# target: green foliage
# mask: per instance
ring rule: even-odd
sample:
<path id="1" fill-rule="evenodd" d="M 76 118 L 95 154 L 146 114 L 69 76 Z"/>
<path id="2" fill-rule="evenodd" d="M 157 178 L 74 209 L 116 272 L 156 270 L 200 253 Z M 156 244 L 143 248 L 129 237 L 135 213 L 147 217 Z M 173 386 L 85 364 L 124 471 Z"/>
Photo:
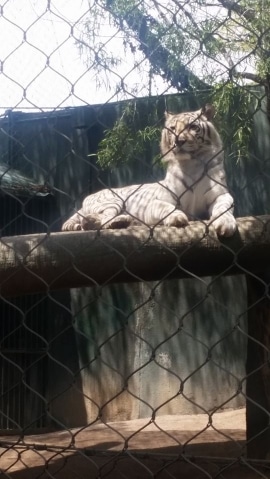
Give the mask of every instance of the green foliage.
<path id="1" fill-rule="evenodd" d="M 221 135 L 226 151 L 232 165 L 248 157 L 253 123 L 252 111 L 254 111 L 254 104 L 256 97 L 252 88 L 237 85 L 233 81 L 215 86 L 206 96 L 198 93 L 198 105 L 192 104 L 192 97 L 179 95 L 167 96 L 167 108 L 175 112 L 198 108 L 209 100 L 215 105 L 217 128 Z M 122 111 L 121 117 L 117 120 L 112 128 L 105 131 L 104 137 L 100 142 L 97 154 L 97 162 L 102 169 L 116 167 L 136 161 L 136 158 L 140 158 L 148 152 L 154 164 L 158 161 L 156 153 L 161 133 L 161 128 L 158 121 L 159 115 L 153 105 L 149 109 L 148 99 L 140 99 L 140 108 L 138 102 L 132 101 L 126 103 Z"/>
<path id="2" fill-rule="evenodd" d="M 113 28 L 112 40 L 121 32 L 125 54 L 134 59 L 134 73 L 149 72 L 149 84 L 147 78 L 142 85 L 138 80 L 126 90 L 137 96 L 142 89 L 145 95 L 153 92 L 153 83 L 157 78 L 161 78 L 177 91 L 181 92 L 207 88 L 232 78 L 241 86 L 241 80 L 251 79 L 250 75 L 257 76 L 256 82 L 265 86 L 265 78 L 269 84 L 270 68 L 270 29 L 270 0 L 216 0 L 216 2 L 206 2 L 202 0 L 169 0 L 165 2 L 138 2 L 134 0 L 100 0 L 100 2 L 91 2 L 91 14 L 85 19 L 85 25 L 78 43 L 83 51 L 87 53 L 88 63 L 97 74 L 97 84 L 112 90 L 111 73 L 116 73 L 116 77 L 122 75 L 120 68 L 123 64 L 123 52 L 121 48 L 110 47 L 111 41 L 104 41 L 103 31 L 109 26 Z M 123 83 L 115 80 L 115 92 L 123 88 Z M 124 80 L 131 83 L 130 76 L 124 75 Z M 104 75 L 109 76 L 104 81 Z"/>
<path id="3" fill-rule="evenodd" d="M 138 126 L 142 123 L 140 116 L 140 113 L 137 108 L 135 102 L 129 102 L 125 107 L 121 116 L 110 130 L 106 130 L 104 138 L 101 140 L 97 154 L 97 162 L 102 169 L 119 166 L 134 161 L 139 156 L 141 156 L 147 149 L 151 149 L 160 139 L 160 128 L 156 126 L 147 125 L 143 127 Z"/>
<path id="4" fill-rule="evenodd" d="M 228 151 L 229 155 L 238 161 L 248 156 L 253 123 L 252 110 L 251 106 L 254 101 L 254 95 L 251 88 L 236 85 L 232 82 L 229 82 L 215 87 L 213 92 L 212 101 L 216 109 L 217 114 L 218 128 L 223 140 L 225 147 Z"/>
<path id="5" fill-rule="evenodd" d="M 216 0 L 216 2 L 206 2 L 202 0 L 169 0 L 165 2 L 138 2 L 134 0 L 101 0 L 93 3 L 91 14 L 87 20 L 82 45 L 87 49 L 90 67 L 97 70 L 97 85 L 102 85 L 101 79 L 104 75 L 104 71 L 108 73 L 108 81 L 104 80 L 106 87 L 117 93 L 122 90 L 131 92 L 133 96 L 150 95 L 154 92 L 181 92 L 192 91 L 196 93 L 196 98 L 203 94 L 212 96 L 217 112 L 218 127 L 232 163 L 248 156 L 253 120 L 251 113 L 256 96 L 253 96 L 252 89 L 255 84 L 264 87 L 267 104 L 266 112 L 270 112 L 270 0 Z M 127 105 L 111 130 L 106 130 L 104 139 L 100 143 L 97 156 L 99 165 L 103 168 L 113 167 L 136 160 L 136 156 L 147 153 L 152 158 L 155 154 L 150 148 L 159 142 L 160 130 L 156 125 L 157 119 L 162 113 L 154 118 L 143 114 L 137 107 L 137 101 Z M 107 24 L 114 27 L 117 35 L 121 32 L 125 55 L 134 62 L 133 74 L 122 77 L 122 71 L 117 68 L 122 65 L 123 53 L 121 49 L 113 48 L 110 52 L 110 41 L 104 41 L 102 33 Z M 111 82 L 112 72 L 122 80 L 114 84 Z M 154 90 L 155 82 L 162 79 L 161 86 Z M 132 79 L 137 73 L 139 77 L 132 86 Z M 181 97 L 181 109 L 185 108 L 185 100 Z M 149 81 L 145 75 L 149 70 Z"/>

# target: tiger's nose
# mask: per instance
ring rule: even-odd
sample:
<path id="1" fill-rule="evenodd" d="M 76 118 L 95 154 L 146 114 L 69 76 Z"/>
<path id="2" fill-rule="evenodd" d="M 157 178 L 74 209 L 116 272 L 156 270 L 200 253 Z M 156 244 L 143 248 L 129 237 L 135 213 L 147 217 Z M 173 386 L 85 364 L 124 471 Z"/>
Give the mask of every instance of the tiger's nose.
<path id="1" fill-rule="evenodd" d="M 176 137 L 175 140 L 175 146 L 179 146 L 180 147 L 184 145 L 186 141 L 186 140 L 182 138 Z"/>

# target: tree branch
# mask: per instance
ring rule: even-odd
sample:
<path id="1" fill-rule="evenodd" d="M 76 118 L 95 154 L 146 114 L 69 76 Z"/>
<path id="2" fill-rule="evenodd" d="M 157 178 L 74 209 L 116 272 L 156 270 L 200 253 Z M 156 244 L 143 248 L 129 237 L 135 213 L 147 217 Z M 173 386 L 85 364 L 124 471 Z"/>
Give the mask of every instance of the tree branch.
<path id="1" fill-rule="evenodd" d="M 234 74 L 235 77 L 239 77 L 244 79 L 248 79 L 257 83 L 261 85 L 265 85 L 267 80 L 268 79 L 264 78 L 257 74 L 246 72 L 238 72 Z"/>
<path id="2" fill-rule="evenodd" d="M 202 81 L 179 61 L 179 68 L 172 68 L 172 54 L 167 48 L 162 45 L 157 33 L 160 29 L 159 22 L 149 15 L 144 15 L 137 6 L 123 15 L 121 20 L 118 12 L 114 12 L 114 0 L 106 0 L 106 7 L 118 25 L 122 28 L 122 22 L 125 21 L 130 30 L 134 32 L 136 39 L 140 45 L 140 49 L 152 66 L 154 73 L 159 75 L 173 87 L 180 91 L 196 89 L 208 89 L 209 85 Z"/>
<path id="3" fill-rule="evenodd" d="M 232 11 L 243 17 L 247 20 L 254 20 L 256 17 L 256 12 L 253 10 L 239 5 L 239 2 L 235 2 L 230 0 L 218 0 L 221 5 L 225 8 L 230 11 Z"/>

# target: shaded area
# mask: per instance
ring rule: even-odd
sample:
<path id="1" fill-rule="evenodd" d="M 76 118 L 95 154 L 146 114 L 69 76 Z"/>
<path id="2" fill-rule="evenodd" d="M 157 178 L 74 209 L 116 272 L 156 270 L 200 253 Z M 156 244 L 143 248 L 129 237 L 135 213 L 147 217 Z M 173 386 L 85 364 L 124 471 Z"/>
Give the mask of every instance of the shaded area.
<path id="1" fill-rule="evenodd" d="M 68 379 L 70 384 L 69 389 L 74 388 L 73 384 L 80 390 L 80 377 L 74 378 L 78 366 L 71 312 L 64 305 L 69 305 L 69 292 L 32 294 L 25 296 L 20 296 L 20 292 L 17 288 L 14 298 L 7 300 L 1 296 L 0 303 L 0 370 L 1 378 L 0 401 L 0 430 L 20 430 L 25 432 L 55 425 L 55 420 L 51 413 L 57 397 L 67 389 Z M 17 178 L 12 175 L 7 179 L 13 183 L 1 190 L 2 194 L 0 200 L 0 227 L 2 234 L 17 235 L 28 233 L 47 232 L 48 228 L 59 215 L 56 199 L 52 194 L 40 195 L 36 185 L 26 185 L 26 176 L 20 177 L 22 184 L 18 185 Z M 74 399 L 80 410 L 80 424 L 85 422 L 83 395 L 74 393 Z M 64 403 L 66 408 L 70 410 L 73 406 L 71 393 Z M 67 354 L 63 344 L 68 345 L 75 353 L 71 356 Z M 26 274 L 22 276 L 21 283 L 27 282 Z M 6 179 L 6 172 L 2 179 Z M 59 367 L 59 363 L 66 366 Z M 69 368 L 71 373 L 66 374 Z M 10 174 L 15 171 L 10 169 Z"/>
<path id="2" fill-rule="evenodd" d="M 19 438 L 2 437 L 2 442 L 8 441 L 16 443 L 13 450 L 6 450 L 1 457 L 2 476 L 17 479 L 30 479 L 49 475 L 60 479 L 77 477 L 81 479 L 104 477 L 112 479 L 125 478 L 132 479 L 156 477 L 166 478 L 168 477 L 197 479 L 222 477 L 227 479 L 270 477 L 270 471 L 255 462 L 250 463 L 244 459 L 245 451 L 244 410 L 213 414 L 213 422 L 219 432 L 207 427 L 207 415 L 164 417 L 156 419 L 158 427 L 153 423 L 149 424 L 149 419 L 135 421 L 111 423 L 107 426 L 99 423 L 80 429 L 24 437 L 25 447 L 21 446 Z M 128 452 L 122 449 L 128 445 Z"/>

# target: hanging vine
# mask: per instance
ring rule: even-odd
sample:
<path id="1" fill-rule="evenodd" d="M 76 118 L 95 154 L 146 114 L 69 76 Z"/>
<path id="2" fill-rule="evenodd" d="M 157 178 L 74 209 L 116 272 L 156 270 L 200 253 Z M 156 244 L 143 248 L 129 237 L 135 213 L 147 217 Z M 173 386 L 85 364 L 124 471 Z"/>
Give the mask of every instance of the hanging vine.
<path id="1" fill-rule="evenodd" d="M 97 162 L 102 169 L 119 166 L 134 161 L 139 156 L 143 154 L 147 148 L 152 148 L 153 144 L 156 145 L 160 138 L 160 127 L 155 125 L 150 125 L 142 126 L 143 121 L 138 108 L 136 102 L 128 102 L 124 108 L 121 117 L 117 120 L 112 128 L 108 130 L 105 130 L 105 136 L 100 142 L 97 154 Z"/>
<path id="2" fill-rule="evenodd" d="M 230 82 L 220 86 L 220 85 L 215 88 L 212 95 L 212 101 L 216 109 L 217 117 L 218 129 L 222 137 L 225 148 L 230 158 L 238 162 L 248 157 L 253 124 L 254 101 L 256 97 L 251 87 L 247 86 L 240 86 Z"/>

